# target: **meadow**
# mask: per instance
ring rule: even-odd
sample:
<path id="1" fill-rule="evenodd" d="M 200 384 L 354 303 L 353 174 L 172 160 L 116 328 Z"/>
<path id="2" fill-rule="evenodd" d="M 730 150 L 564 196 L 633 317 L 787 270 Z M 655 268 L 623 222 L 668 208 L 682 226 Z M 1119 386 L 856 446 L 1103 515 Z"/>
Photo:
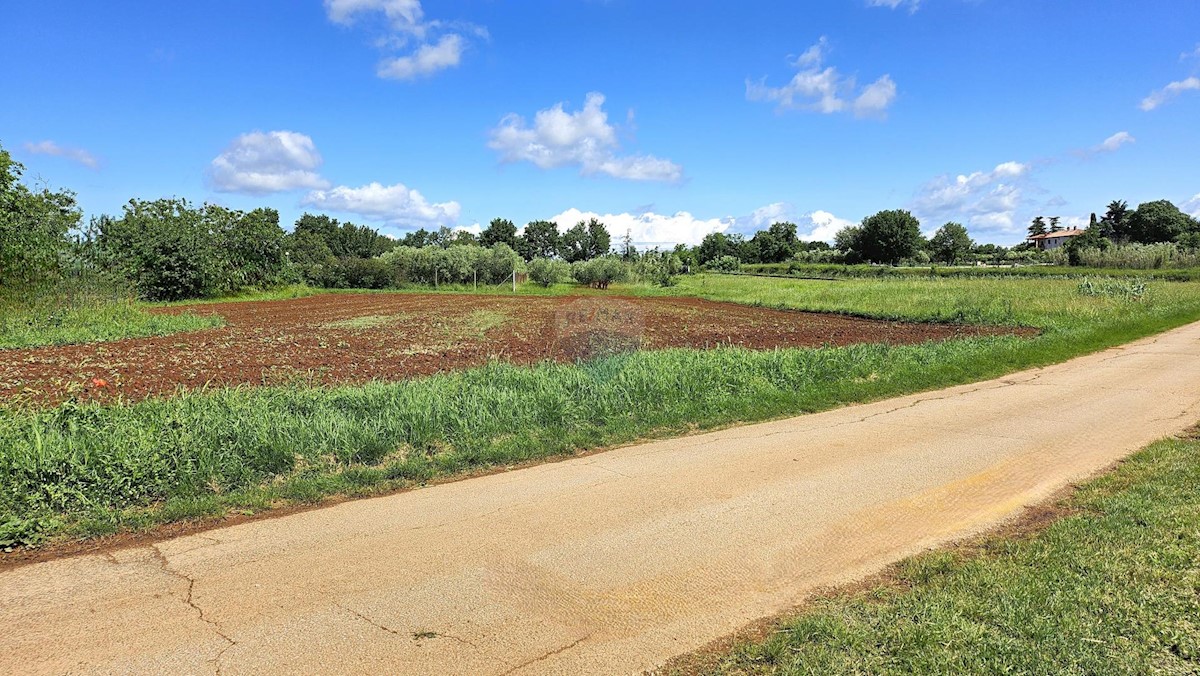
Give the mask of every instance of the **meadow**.
<path id="1" fill-rule="evenodd" d="M 902 346 L 875 345 L 757 350 L 738 348 L 658 350 L 617 354 L 576 363 L 543 363 L 521 366 L 495 361 L 477 368 L 400 382 L 314 388 L 301 384 L 209 390 L 127 404 L 68 402 L 50 409 L 13 406 L 0 411 L 0 542 L 12 546 L 149 528 L 172 521 L 210 518 L 319 501 L 331 495 L 369 495 L 630 442 L 803 413 L 993 377 L 1017 370 L 1056 362 L 1200 319 L 1200 284 L 1153 281 L 1132 288 L 1124 279 L 1090 289 L 1073 279 L 890 278 L 819 281 L 700 275 L 683 277 L 674 287 L 626 286 L 608 292 L 656 296 L 690 296 L 767 307 L 812 310 L 888 319 L 1031 327 L 1040 331 L 1035 337 L 974 337 Z"/>

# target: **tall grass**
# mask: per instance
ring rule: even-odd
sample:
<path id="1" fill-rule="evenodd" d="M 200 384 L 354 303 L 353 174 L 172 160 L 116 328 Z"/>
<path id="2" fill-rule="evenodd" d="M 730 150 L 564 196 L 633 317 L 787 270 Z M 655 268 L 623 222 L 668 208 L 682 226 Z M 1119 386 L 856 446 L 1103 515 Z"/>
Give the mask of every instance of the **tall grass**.
<path id="1" fill-rule="evenodd" d="M 713 276 L 684 279 L 677 288 L 625 287 L 625 293 L 693 295 L 754 304 L 900 318 L 1034 326 L 1043 330 L 1037 338 L 976 338 L 898 347 L 874 345 L 756 352 L 742 349 L 676 350 L 627 354 L 574 365 L 547 364 L 525 367 L 500 364 L 407 382 L 336 388 L 271 388 L 212 391 L 128 405 L 67 404 L 52 410 L 0 410 L 0 542 L 29 543 L 53 535 L 86 536 L 174 520 L 318 499 L 331 493 L 362 494 L 411 485 L 480 468 L 535 460 L 602 446 L 746 421 L 757 421 L 991 377 L 1025 367 L 1050 363 L 1200 319 L 1200 284 L 1150 283 L 1140 300 L 1081 294 L 1075 281 L 942 279 L 852 280 L 837 283 Z"/>
<path id="2" fill-rule="evenodd" d="M 131 299 L 100 292 L 62 294 L 52 291 L 18 296 L 0 296 L 0 349 L 99 342 L 128 338 L 158 336 L 219 326 L 224 323 L 219 316 L 198 316 L 186 313 L 173 315 L 149 313 L 143 305 Z"/>

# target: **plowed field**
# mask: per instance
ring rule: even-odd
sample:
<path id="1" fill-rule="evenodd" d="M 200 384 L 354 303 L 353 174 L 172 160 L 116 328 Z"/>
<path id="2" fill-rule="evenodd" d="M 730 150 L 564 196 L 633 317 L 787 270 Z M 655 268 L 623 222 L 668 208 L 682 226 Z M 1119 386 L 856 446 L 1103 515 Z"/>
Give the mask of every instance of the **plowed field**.
<path id="1" fill-rule="evenodd" d="M 757 349 L 869 343 L 908 344 L 963 336 L 1011 333 L 1012 329 L 879 321 L 825 314 L 775 310 L 686 298 L 568 297 L 510 297 L 433 294 L 329 294 L 293 300 L 240 302 L 170 308 L 162 312 L 217 313 L 226 319 L 225 327 L 184 334 L 81 345 L 0 351 L 0 400 L 52 404 L 68 400 L 137 400 L 196 388 L 293 383 L 359 383 L 374 380 L 397 380 L 480 365 L 493 358 L 524 365 L 545 360 L 570 361 L 619 350 L 681 347 L 706 348 L 731 345 Z"/>

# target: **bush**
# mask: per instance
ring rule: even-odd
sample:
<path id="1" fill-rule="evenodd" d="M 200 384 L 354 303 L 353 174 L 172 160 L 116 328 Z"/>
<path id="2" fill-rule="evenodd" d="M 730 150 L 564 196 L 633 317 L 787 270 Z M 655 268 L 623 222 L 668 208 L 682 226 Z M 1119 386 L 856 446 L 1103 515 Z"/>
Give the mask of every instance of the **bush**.
<path id="1" fill-rule="evenodd" d="M 709 262 L 708 266 L 710 270 L 721 272 L 737 272 L 741 266 L 741 261 L 737 257 L 729 255 L 723 255 Z"/>
<path id="2" fill-rule="evenodd" d="M 476 281 L 487 284 L 499 284 L 509 279 L 515 270 L 519 272 L 526 270 L 523 259 L 507 244 L 500 243 L 489 248 L 473 245 L 455 245 L 445 248 L 429 246 L 419 248 L 406 246 L 396 247 L 378 258 L 391 267 L 393 280 L 400 284 L 470 284 Z"/>
<path id="3" fill-rule="evenodd" d="M 571 276 L 571 266 L 564 261 L 545 258 L 536 258 L 528 264 L 529 279 L 545 287 L 568 280 Z"/>
<path id="4" fill-rule="evenodd" d="M 607 289 L 611 283 L 623 281 L 629 277 L 629 270 L 622 260 L 616 256 L 608 255 L 589 260 L 576 262 L 572 266 L 572 273 L 576 281 L 594 288 Z"/>

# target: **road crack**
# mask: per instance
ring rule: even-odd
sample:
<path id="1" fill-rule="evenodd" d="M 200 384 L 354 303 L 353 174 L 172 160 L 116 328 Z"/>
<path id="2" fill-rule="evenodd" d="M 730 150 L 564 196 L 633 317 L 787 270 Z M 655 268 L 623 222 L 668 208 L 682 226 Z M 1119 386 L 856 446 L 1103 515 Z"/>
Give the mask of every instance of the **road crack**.
<path id="1" fill-rule="evenodd" d="M 532 665 L 550 658 L 567 651 L 577 646 L 592 636 L 591 633 L 580 638 L 569 644 L 550 651 L 520 664 L 501 674 L 501 676 L 507 676 Z"/>
<path id="2" fill-rule="evenodd" d="M 237 645 L 236 641 L 227 634 L 218 622 L 207 616 L 203 608 L 195 602 L 194 597 L 196 579 L 172 567 L 169 560 L 158 545 L 151 545 L 150 548 L 161 570 L 169 575 L 180 579 L 188 583 L 186 597 L 182 600 L 197 613 L 198 618 L 210 627 L 213 632 L 227 643 L 213 658 L 208 661 L 214 665 L 216 674 L 220 675 L 223 669 L 221 661 L 227 651 Z"/>

